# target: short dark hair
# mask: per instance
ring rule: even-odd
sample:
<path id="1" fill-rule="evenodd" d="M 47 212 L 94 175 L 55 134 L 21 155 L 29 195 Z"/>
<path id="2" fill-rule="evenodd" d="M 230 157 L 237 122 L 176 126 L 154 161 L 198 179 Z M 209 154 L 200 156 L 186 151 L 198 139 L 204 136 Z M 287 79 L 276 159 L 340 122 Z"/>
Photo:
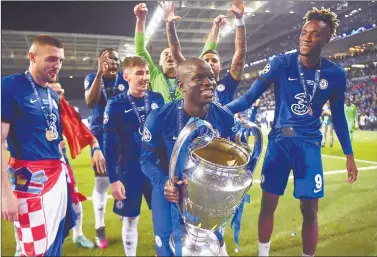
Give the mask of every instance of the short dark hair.
<path id="1" fill-rule="evenodd" d="M 337 19 L 337 14 L 328 9 L 323 8 L 319 9 L 315 7 L 313 7 L 313 9 L 307 12 L 304 18 L 307 22 L 313 20 L 321 21 L 325 23 L 330 27 L 331 35 L 332 36 L 336 36 L 336 30 L 339 26 L 339 19 Z"/>
<path id="2" fill-rule="evenodd" d="M 54 37 L 47 35 L 43 34 L 35 37 L 32 41 L 32 45 L 46 45 L 53 46 L 59 48 L 63 48 L 63 46 L 61 42 L 57 39 Z"/>
<path id="3" fill-rule="evenodd" d="M 106 51 L 112 51 L 116 52 L 118 51 L 113 48 L 104 48 L 106 49 L 102 49 L 99 53 L 98 57 L 99 57 Z"/>
<path id="4" fill-rule="evenodd" d="M 129 57 L 125 57 L 122 64 L 123 68 L 124 69 L 128 68 L 132 67 L 131 68 L 139 66 L 147 66 L 148 64 L 146 60 L 143 57 L 139 56 L 133 56 Z"/>
<path id="5" fill-rule="evenodd" d="M 203 55 L 209 54 L 213 54 L 218 56 L 219 57 L 220 57 L 219 53 L 215 50 L 213 49 L 209 49 L 205 51 L 201 54 L 200 58 L 202 58 L 205 56 Z"/>

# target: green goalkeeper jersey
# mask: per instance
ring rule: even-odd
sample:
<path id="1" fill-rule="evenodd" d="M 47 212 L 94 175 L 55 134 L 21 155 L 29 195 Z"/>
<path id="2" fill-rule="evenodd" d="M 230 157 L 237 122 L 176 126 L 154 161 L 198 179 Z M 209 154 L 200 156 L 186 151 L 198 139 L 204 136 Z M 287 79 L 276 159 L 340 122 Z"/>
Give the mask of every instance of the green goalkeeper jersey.
<path id="1" fill-rule="evenodd" d="M 355 127 L 355 122 L 357 122 L 357 109 L 356 105 L 352 104 L 349 106 L 348 106 L 345 104 L 344 106 L 346 118 L 348 125 L 349 131 L 353 131 Z"/>
<path id="2" fill-rule="evenodd" d="M 154 63 L 150 55 L 145 47 L 145 37 L 143 32 L 135 32 L 135 40 L 136 54 L 145 58 L 149 65 L 150 73 L 150 90 L 156 92 L 161 93 L 164 99 L 165 104 L 170 102 L 173 100 L 171 96 L 167 80 L 169 80 L 171 86 L 174 88 L 176 79 L 174 78 L 167 78 L 164 74 Z M 177 86 L 174 93 L 174 100 L 177 100 L 183 98 L 181 90 Z M 217 45 L 216 43 L 206 43 L 202 53 L 210 49 L 216 49 Z"/>

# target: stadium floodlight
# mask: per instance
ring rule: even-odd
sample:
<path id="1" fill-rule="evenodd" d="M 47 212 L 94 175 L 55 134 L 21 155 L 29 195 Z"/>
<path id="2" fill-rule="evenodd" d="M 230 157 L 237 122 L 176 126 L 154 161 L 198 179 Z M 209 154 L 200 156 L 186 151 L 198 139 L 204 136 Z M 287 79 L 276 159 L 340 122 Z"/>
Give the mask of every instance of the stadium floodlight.
<path id="1" fill-rule="evenodd" d="M 266 9 L 265 12 L 268 13 L 270 12 L 269 9 Z"/>
<path id="2" fill-rule="evenodd" d="M 294 12 L 292 9 L 289 13 L 293 14 Z"/>
<path id="3" fill-rule="evenodd" d="M 159 6 L 157 6 L 156 10 L 155 10 L 151 20 L 150 21 L 147 27 L 145 35 L 145 44 L 146 46 L 153 35 L 160 23 L 163 19 L 163 11 L 161 7 Z"/>
<path id="4" fill-rule="evenodd" d="M 354 64 L 352 65 L 351 66 L 351 67 L 358 68 L 363 68 L 367 67 L 363 64 Z"/>

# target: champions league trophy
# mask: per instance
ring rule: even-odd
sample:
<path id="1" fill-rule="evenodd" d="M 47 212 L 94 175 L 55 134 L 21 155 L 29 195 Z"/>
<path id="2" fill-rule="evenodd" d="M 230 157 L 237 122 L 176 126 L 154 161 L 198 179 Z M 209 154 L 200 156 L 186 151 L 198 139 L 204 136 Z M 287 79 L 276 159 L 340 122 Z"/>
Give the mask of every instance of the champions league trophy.
<path id="1" fill-rule="evenodd" d="M 187 184 L 181 188 L 181 200 L 177 205 L 184 222 L 181 228 L 181 233 L 182 256 L 218 256 L 220 247 L 219 241 L 213 232 L 224 224 L 234 213 L 251 186 L 253 181 L 252 175 L 262 151 L 262 134 L 259 128 L 253 123 L 247 121 L 242 123 L 243 128 L 238 130 L 235 139 L 236 143 L 224 138 L 215 137 L 215 131 L 209 123 L 200 119 L 196 119 L 186 125 L 178 137 L 173 149 L 169 170 L 169 179 L 173 180 L 176 175 L 177 162 L 181 150 L 185 150 L 186 141 L 196 132 L 206 130 L 206 133 L 190 141 L 183 171 L 182 178 L 187 180 Z M 248 144 L 241 142 L 242 135 L 248 132 L 254 136 L 254 146 L 252 151 Z M 170 247 L 176 256 L 174 232 L 169 241 Z"/>

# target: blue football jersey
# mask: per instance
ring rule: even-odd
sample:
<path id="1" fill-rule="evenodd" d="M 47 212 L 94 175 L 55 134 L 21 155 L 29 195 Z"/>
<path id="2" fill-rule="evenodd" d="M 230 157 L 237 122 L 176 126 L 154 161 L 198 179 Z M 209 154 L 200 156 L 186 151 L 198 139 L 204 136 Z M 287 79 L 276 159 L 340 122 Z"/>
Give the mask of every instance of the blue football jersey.
<path id="1" fill-rule="evenodd" d="M 53 159 L 60 159 L 62 156 L 59 150 L 59 144 L 62 139 L 62 130 L 60 118 L 60 108 L 58 96 L 50 87 L 43 87 L 34 82 L 42 101 L 42 106 L 36 97 L 32 86 L 25 74 L 16 74 L 11 76 L 2 77 L 1 94 L 1 110 L 2 122 L 9 123 L 10 127 L 9 133 L 7 139 L 8 147 L 11 157 L 21 160 L 27 160 L 31 161 Z M 52 141 L 47 141 L 46 134 L 47 124 L 45 115 L 42 108 L 49 109 L 48 90 L 50 92 L 52 103 L 52 112 L 48 118 L 55 136 Z"/>
<path id="2" fill-rule="evenodd" d="M 308 109 L 303 87 L 300 82 L 297 60 L 297 53 L 276 56 L 270 63 L 265 66 L 259 79 L 265 80 L 274 84 L 275 104 L 276 102 L 275 114 L 271 134 L 278 133 L 279 129 L 283 127 L 294 127 L 299 136 L 312 137 L 320 137 L 320 117 L 322 112 L 322 108 L 326 101 L 330 99 L 330 103 L 344 97 L 344 93 L 346 88 L 346 75 L 342 67 L 325 58 L 321 58 L 321 66 L 320 81 L 313 97 L 314 76 L 316 69 L 309 69 L 304 67 L 304 76 L 307 85 L 308 95 L 313 96 L 312 105 L 313 115 L 310 115 Z"/>
<path id="3" fill-rule="evenodd" d="M 101 94 L 100 99 L 98 103 L 92 110 L 92 117 L 90 125 L 90 130 L 97 138 L 101 138 L 103 131 L 103 114 L 106 106 L 107 100 L 123 92 L 127 92 L 128 88 L 128 82 L 124 80 L 122 72 L 118 72 L 116 81 L 114 80 L 105 79 L 103 80 L 105 88 L 106 97 L 101 87 Z M 87 91 L 91 86 L 96 76 L 96 72 L 91 74 L 87 75 L 84 81 L 84 87 Z"/>
<path id="4" fill-rule="evenodd" d="M 173 148 L 179 133 L 179 126 L 177 122 L 178 118 L 178 108 L 182 108 L 182 100 L 178 100 L 165 105 L 161 108 L 155 110 L 148 116 L 145 124 L 143 140 L 143 145 L 146 150 L 157 154 L 158 158 L 158 166 L 162 176 L 167 179 L 169 167 L 169 164 Z M 208 114 L 205 120 L 209 122 L 214 127 L 216 135 L 226 138 L 232 138 L 235 132 L 232 129 L 235 124 L 234 116 L 228 110 L 217 103 L 211 103 Z M 151 180 L 152 184 L 161 183 L 161 187 L 164 181 L 159 180 L 156 176 L 149 174 L 148 176 Z M 184 113 L 182 125 L 185 126 L 189 120 L 191 118 Z M 187 148 L 182 147 L 182 152 L 187 151 Z M 186 156 L 184 153 L 180 156 Z M 143 172 L 147 169 L 143 168 Z M 154 181 L 155 179 L 160 181 Z"/>
<path id="5" fill-rule="evenodd" d="M 126 163 L 139 165 L 140 161 L 141 141 L 143 128 L 141 126 L 137 115 L 134 111 L 126 92 L 116 96 L 109 100 L 104 113 L 103 128 L 104 126 L 104 153 L 107 164 L 109 177 L 111 183 L 117 180 L 116 171 L 117 160 L 115 154 L 116 145 L 120 143 L 120 156 L 118 165 L 122 165 Z M 152 92 L 148 91 L 147 101 L 148 105 L 148 114 L 164 105 L 164 99 L 160 93 Z M 145 120 L 146 113 L 145 98 L 138 98 L 134 97 L 135 103 L 141 119 Z"/>
<path id="6" fill-rule="evenodd" d="M 217 84 L 216 90 L 217 100 L 220 104 L 225 105 L 229 103 L 233 100 L 234 94 L 239 84 L 239 81 L 234 80 L 230 73 L 227 73 Z"/>

